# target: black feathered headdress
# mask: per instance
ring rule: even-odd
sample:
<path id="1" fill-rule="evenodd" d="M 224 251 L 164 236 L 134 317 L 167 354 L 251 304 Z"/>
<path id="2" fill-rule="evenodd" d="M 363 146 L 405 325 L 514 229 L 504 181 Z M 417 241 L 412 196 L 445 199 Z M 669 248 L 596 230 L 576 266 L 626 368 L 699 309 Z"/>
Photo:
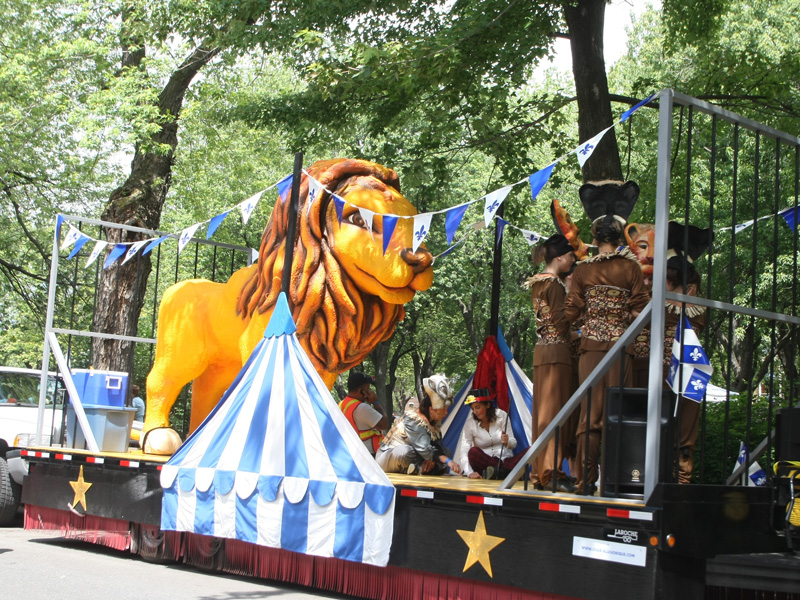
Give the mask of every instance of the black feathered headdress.
<path id="1" fill-rule="evenodd" d="M 667 267 L 681 270 L 686 269 L 690 271 L 694 269 L 692 263 L 706 251 L 713 240 L 714 234 L 710 228 L 702 229 L 692 225 L 685 225 L 671 220 L 668 225 L 667 256 Z M 687 228 L 688 230 L 688 246 L 686 245 L 687 239 Z"/>
<path id="2" fill-rule="evenodd" d="M 586 183 L 580 187 L 579 194 L 583 207 L 593 224 L 598 220 L 608 216 L 625 223 L 632 212 L 639 196 L 640 190 L 639 185 L 632 180 L 624 183 L 610 182 L 600 184 Z"/>

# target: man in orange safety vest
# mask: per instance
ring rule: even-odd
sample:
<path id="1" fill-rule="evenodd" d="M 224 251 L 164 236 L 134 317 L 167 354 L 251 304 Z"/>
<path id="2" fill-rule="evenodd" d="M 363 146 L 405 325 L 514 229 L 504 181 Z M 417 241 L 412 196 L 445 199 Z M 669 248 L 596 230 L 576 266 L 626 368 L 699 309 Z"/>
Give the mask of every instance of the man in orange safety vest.
<path id="1" fill-rule="evenodd" d="M 377 401 L 377 394 L 370 388 L 374 382 L 373 377 L 360 372 L 351 370 L 348 379 L 348 395 L 339 403 L 339 407 L 373 456 L 380 444 L 382 436 L 381 430 L 388 429 L 388 418 L 384 409 Z"/>

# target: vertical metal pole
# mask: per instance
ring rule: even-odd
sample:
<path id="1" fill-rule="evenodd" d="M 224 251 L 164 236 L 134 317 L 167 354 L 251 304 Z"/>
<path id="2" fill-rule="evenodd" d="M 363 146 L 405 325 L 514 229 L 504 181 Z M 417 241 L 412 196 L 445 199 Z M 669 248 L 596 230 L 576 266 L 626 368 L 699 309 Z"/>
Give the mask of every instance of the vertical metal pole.
<path id="1" fill-rule="evenodd" d="M 296 226 L 300 184 L 303 159 L 303 152 L 297 152 L 295 157 L 288 215 L 287 233 L 286 237 L 281 290 L 287 295 L 287 301 L 291 302 L 290 288 Z"/>
<path id="2" fill-rule="evenodd" d="M 499 324 L 499 311 L 502 263 L 502 240 L 500 236 L 500 229 L 496 224 L 494 242 L 493 268 L 491 302 L 490 307 L 490 318 L 488 335 L 497 335 Z M 504 213 L 504 204 L 501 204 L 496 213 L 497 217 L 502 218 Z"/>
<path id="3" fill-rule="evenodd" d="M 55 297 L 57 281 L 58 264 L 59 258 L 58 231 L 55 227 L 54 233 L 50 275 L 48 291 L 48 300 L 46 316 L 44 341 L 43 348 L 42 369 L 40 381 L 39 398 L 36 433 L 34 443 L 39 446 L 42 442 L 42 430 L 44 422 L 44 418 L 48 377 L 50 353 L 50 346 L 48 335 L 51 331 L 53 323 Z M 55 407 L 55 397 L 54 399 L 54 409 Z"/>
<path id="4" fill-rule="evenodd" d="M 653 276 L 649 380 L 646 438 L 644 496 L 645 503 L 650 498 L 657 483 L 660 457 L 661 413 L 663 374 L 662 359 L 665 318 L 664 311 L 666 284 L 666 261 L 669 212 L 670 168 L 673 116 L 672 117 L 674 90 L 666 89 L 659 94 L 659 127 L 656 194 L 654 271 Z"/>

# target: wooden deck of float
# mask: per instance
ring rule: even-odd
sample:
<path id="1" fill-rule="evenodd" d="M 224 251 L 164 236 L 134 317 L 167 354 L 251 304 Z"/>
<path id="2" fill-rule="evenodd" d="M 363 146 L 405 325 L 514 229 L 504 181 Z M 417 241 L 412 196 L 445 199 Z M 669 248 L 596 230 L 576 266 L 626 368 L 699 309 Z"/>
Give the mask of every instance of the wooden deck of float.
<path id="1" fill-rule="evenodd" d="M 517 481 L 511 489 L 499 490 L 501 480 L 471 479 L 459 476 L 434 476 L 395 474 L 386 474 L 396 488 L 406 488 L 467 493 L 498 497 L 513 497 L 538 501 L 553 501 L 595 505 L 601 504 L 619 507 L 632 507 L 641 508 L 645 506 L 644 501 L 628 498 L 609 498 L 598 496 L 587 496 L 541 490 L 534 490 L 531 486 L 526 490 L 521 480 Z M 93 452 L 83 449 L 42 446 L 28 447 L 29 451 L 65 454 L 76 456 L 91 456 L 109 459 L 135 461 L 146 463 L 165 464 L 171 456 L 148 454 L 133 448 L 127 452 Z"/>
<path id="2" fill-rule="evenodd" d="M 507 490 L 499 490 L 500 480 L 471 479 L 457 476 L 423 476 L 399 474 L 387 474 L 396 488 L 409 488 L 481 494 L 486 496 L 527 498 L 533 501 L 552 501 L 597 504 L 642 508 L 646 504 L 641 500 L 626 498 L 609 498 L 597 496 L 587 496 L 543 490 L 535 490 L 530 487 L 525 491 L 522 480 L 516 482 L 512 488 Z"/>

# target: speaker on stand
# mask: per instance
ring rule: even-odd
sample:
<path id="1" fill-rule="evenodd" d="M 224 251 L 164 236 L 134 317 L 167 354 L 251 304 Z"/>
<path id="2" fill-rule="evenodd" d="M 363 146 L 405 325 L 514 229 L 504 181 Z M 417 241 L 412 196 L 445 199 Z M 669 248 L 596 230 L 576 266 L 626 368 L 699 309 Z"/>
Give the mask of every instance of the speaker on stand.
<path id="1" fill-rule="evenodd" d="M 601 477 L 601 495 L 605 497 L 641 498 L 644 493 L 646 436 L 647 432 L 647 404 L 648 388 L 632 388 L 610 387 L 607 389 L 605 417 L 602 444 Z M 659 481 L 669 473 L 669 466 L 672 462 L 673 448 L 672 407 L 675 396 L 671 393 L 665 393 L 662 399 L 659 468 Z"/>

